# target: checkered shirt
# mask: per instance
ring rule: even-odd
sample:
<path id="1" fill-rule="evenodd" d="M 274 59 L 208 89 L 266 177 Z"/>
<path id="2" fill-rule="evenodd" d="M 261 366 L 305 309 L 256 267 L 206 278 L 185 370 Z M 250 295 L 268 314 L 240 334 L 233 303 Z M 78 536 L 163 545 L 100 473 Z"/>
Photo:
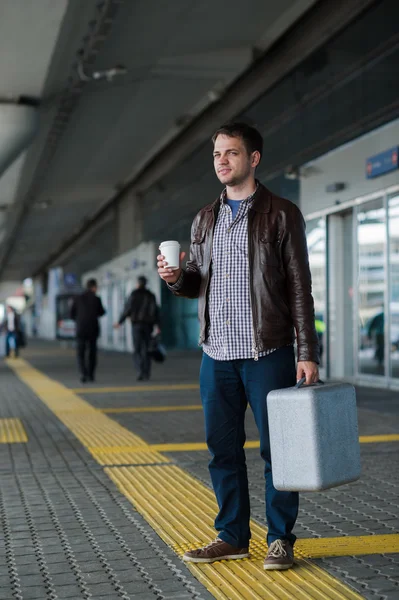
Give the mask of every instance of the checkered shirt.
<path id="1" fill-rule="evenodd" d="M 230 360 L 256 358 L 254 344 L 252 312 L 250 296 L 248 246 L 248 211 L 253 201 L 254 193 L 245 200 L 241 201 L 236 217 L 233 222 L 231 209 L 226 202 L 226 189 L 220 199 L 221 204 L 214 232 L 212 255 L 212 275 L 210 281 L 208 301 L 209 305 L 209 326 L 206 340 L 203 344 L 203 349 L 205 353 L 215 360 Z M 273 349 L 257 353 L 259 357 L 269 354 L 276 349 Z"/>

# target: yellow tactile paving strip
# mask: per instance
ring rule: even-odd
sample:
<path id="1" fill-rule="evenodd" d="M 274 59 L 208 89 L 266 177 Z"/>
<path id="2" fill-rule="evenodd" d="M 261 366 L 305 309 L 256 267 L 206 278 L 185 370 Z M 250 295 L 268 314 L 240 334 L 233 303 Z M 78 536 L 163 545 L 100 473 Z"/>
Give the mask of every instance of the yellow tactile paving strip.
<path id="1" fill-rule="evenodd" d="M 77 437 L 100 464 L 118 464 L 117 459 L 123 458 L 138 466 L 120 467 L 107 467 L 105 471 L 123 493 L 179 556 L 188 548 L 205 543 L 214 537 L 213 519 L 217 509 L 212 491 L 180 468 L 169 463 L 169 459 L 161 454 L 142 440 L 97 410 L 64 386 L 52 380 L 19 358 L 8 363 L 20 378 Z M 275 600 L 308 599 L 358 600 L 363 597 L 305 558 L 312 555 L 315 546 L 315 556 L 322 556 L 319 540 L 300 540 L 296 546 L 297 563 L 294 569 L 284 572 L 265 572 L 261 566 L 265 552 L 265 529 L 253 522 L 251 526 L 253 534 L 251 548 L 252 558 L 241 561 L 222 561 L 209 565 L 188 564 L 189 569 L 207 588 L 215 598 L 227 600 L 252 600 L 271 599 Z M 377 538 L 385 537 L 381 540 L 386 552 L 399 551 L 397 536 L 369 536 L 358 544 L 360 553 L 366 548 L 375 552 Z M 326 547 L 329 555 L 340 555 L 349 551 L 349 538 L 337 543 L 337 538 L 331 538 Z"/>
<path id="2" fill-rule="evenodd" d="M 15 359 L 12 361 L 8 361 L 8 365 L 16 372 L 20 379 L 25 382 L 59 419 L 63 424 L 69 428 L 99 463 L 103 465 L 130 464 L 166 463 L 170 460 L 150 448 L 140 437 L 136 436 L 113 420 L 97 411 L 94 407 L 61 384 L 51 379 L 32 367 L 25 361 L 21 359 Z M 108 454 L 106 445 L 110 440 L 115 445 L 121 446 L 125 449 L 122 454 L 112 452 Z M 131 452 L 126 449 L 135 448 L 140 446 L 140 451 Z"/>
<path id="3" fill-rule="evenodd" d="M 118 487 L 163 539 L 180 556 L 189 548 L 204 545 L 214 537 L 213 518 L 217 508 L 213 492 L 175 465 L 163 466 L 106 468 L 105 471 Z M 212 593 L 217 599 L 271 599 L 287 600 L 295 598 L 312 599 L 361 599 L 361 596 L 308 560 L 302 554 L 300 541 L 296 546 L 296 565 L 294 569 L 286 572 L 264 572 L 263 561 L 266 552 L 265 529 L 256 523 L 251 521 L 252 539 L 251 544 L 251 558 L 240 561 L 221 561 L 212 565 L 187 563 L 188 568 Z"/>
<path id="4" fill-rule="evenodd" d="M 4 419 L 0 419 L 0 443 L 26 443 L 28 439 L 26 432 L 20 419 L 16 418 L 8 418 Z"/>

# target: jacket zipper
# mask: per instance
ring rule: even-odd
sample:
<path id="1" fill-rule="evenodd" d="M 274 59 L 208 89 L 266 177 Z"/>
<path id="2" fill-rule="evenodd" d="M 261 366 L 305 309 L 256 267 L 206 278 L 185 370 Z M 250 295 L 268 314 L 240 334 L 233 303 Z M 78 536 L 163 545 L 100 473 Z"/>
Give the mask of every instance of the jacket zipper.
<path id="1" fill-rule="evenodd" d="M 212 212 L 213 218 L 213 222 L 210 231 L 211 240 L 210 241 L 211 245 L 210 246 L 210 252 L 209 265 L 207 279 L 204 292 L 205 292 L 204 309 L 204 320 L 203 318 L 204 323 L 205 331 L 207 326 L 205 322 L 206 318 L 207 299 L 207 295 L 210 278 L 210 271 L 213 253 L 213 239 L 215 219 L 215 215 L 213 211 Z M 200 332 L 200 336 L 198 345 L 200 346 L 201 344 L 201 338 L 202 336 Z"/>

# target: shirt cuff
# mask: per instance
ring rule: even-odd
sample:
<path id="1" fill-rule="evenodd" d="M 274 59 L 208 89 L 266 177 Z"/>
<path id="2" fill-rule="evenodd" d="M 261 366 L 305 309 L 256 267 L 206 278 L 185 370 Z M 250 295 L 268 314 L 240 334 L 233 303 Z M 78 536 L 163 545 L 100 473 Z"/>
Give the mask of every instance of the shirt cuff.
<path id="1" fill-rule="evenodd" d="M 184 276 L 184 271 L 182 270 L 180 275 L 177 281 L 173 284 L 167 284 L 168 288 L 173 291 L 179 291 L 182 286 L 182 284 Z"/>

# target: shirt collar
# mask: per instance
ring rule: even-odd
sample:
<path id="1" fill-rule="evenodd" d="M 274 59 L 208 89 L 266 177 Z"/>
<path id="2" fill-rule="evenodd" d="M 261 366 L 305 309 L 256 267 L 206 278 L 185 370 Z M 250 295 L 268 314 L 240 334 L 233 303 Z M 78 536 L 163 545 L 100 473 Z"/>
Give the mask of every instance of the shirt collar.
<path id="1" fill-rule="evenodd" d="M 256 190 L 245 199 L 240 202 L 242 202 L 250 204 L 252 202 L 257 191 L 259 186 L 259 182 L 260 181 L 256 180 Z M 227 191 L 225 187 L 220 196 L 220 203 L 225 205 L 227 196 Z"/>

